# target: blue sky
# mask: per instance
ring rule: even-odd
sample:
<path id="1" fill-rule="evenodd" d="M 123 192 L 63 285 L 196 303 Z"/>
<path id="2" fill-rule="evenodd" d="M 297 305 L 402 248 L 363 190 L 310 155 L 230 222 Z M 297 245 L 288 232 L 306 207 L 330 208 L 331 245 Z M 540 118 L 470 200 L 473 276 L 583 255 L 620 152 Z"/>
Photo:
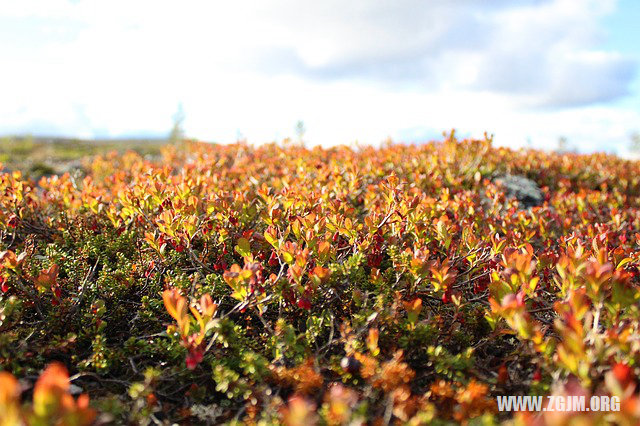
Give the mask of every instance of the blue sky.
<path id="1" fill-rule="evenodd" d="M 25 0 L 3 3 L 0 14 L 0 134 L 22 133 L 92 137 L 166 135 L 178 105 L 182 103 L 186 116 L 184 125 L 189 136 L 211 141 L 230 142 L 240 134 L 255 144 L 294 135 L 294 123 L 303 119 L 308 130 L 305 139 L 311 144 L 379 143 L 388 137 L 402 142 L 425 141 L 455 127 L 460 134 L 480 137 L 485 131 L 494 134 L 498 145 L 553 148 L 562 135 L 581 151 L 602 150 L 624 154 L 632 132 L 640 130 L 640 32 L 634 28 L 640 20 L 640 4 L 633 0 L 405 0 L 349 1 L 271 0 L 226 2 L 141 0 L 135 1 Z"/>
<path id="2" fill-rule="evenodd" d="M 605 49 L 618 51 L 632 58 L 640 67 L 640 3 L 634 0 L 618 1 L 616 11 L 607 16 L 603 20 L 603 25 L 607 33 L 606 39 L 603 43 L 603 48 Z M 624 97 L 618 103 L 640 111 L 640 70 L 637 70 L 634 78 L 630 87 L 631 96 Z M 640 129 L 640 122 L 638 126 Z"/>

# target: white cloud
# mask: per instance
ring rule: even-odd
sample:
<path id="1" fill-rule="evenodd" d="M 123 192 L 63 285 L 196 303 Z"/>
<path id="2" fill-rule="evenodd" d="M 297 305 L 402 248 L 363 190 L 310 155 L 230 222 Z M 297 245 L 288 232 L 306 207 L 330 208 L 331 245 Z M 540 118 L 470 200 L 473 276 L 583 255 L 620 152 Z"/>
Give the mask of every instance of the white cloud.
<path id="1" fill-rule="evenodd" d="M 158 132 L 168 129 L 178 102 L 185 104 L 187 133 L 206 139 L 233 140 L 239 131 L 256 143 L 293 134 L 295 120 L 305 119 L 311 143 L 378 142 L 386 137 L 426 134 L 455 127 L 479 136 L 486 130 L 497 133 L 497 142 L 521 144 L 529 137 L 536 143 L 549 145 L 562 133 L 571 139 L 606 138 L 625 132 L 638 121 L 638 114 L 605 106 L 604 102 L 626 95 L 636 69 L 630 60 L 614 52 L 600 51 L 595 47 L 604 36 L 599 19 L 615 9 L 615 1 L 575 0 L 516 1 L 432 0 L 324 1 L 278 0 L 215 2 L 200 0 L 185 2 L 155 1 L 106 1 L 20 0 L 0 7 L 0 92 L 0 131 L 54 131 L 72 134 Z"/>

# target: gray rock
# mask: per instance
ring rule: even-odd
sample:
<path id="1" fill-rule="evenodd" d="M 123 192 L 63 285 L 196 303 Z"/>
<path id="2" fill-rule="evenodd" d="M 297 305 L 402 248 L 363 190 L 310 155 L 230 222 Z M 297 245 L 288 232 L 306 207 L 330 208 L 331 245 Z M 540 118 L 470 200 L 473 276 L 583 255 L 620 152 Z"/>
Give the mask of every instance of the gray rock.
<path id="1" fill-rule="evenodd" d="M 516 198 L 521 203 L 524 208 L 527 208 L 539 205 L 543 203 L 544 197 L 541 190 L 535 182 L 522 176 L 508 174 L 496 178 L 493 183 L 495 183 L 503 188 L 508 198 Z"/>
<path id="2" fill-rule="evenodd" d="M 83 389 L 80 387 L 72 383 L 71 383 L 69 387 L 69 393 L 74 396 L 83 393 Z"/>

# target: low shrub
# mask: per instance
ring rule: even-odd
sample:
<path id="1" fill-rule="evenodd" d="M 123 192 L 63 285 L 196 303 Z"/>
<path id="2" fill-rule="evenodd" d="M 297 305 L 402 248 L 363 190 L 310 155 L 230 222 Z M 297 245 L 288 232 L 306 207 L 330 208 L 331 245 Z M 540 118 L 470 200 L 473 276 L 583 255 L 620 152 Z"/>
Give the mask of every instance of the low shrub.
<path id="1" fill-rule="evenodd" d="M 601 394 L 621 397 L 621 412 L 580 412 L 585 421 L 640 420 L 636 386 L 640 358 L 638 269 L 640 164 L 605 155 L 558 154 L 493 147 L 490 139 L 457 141 L 453 134 L 444 141 L 417 146 L 390 145 L 378 148 L 329 148 L 193 144 L 164 147 L 162 160 L 152 161 L 132 152 L 94 157 L 83 175 L 48 176 L 34 183 L 17 172 L 0 174 L 0 379 L 0 421 L 37 423 L 44 414 L 65 424 L 111 423 L 219 423 L 300 424 L 497 422 L 505 420 L 557 424 L 559 413 L 538 416 L 497 412 L 496 395 Z M 524 176 L 539 184 L 545 202 L 527 209 L 493 181 L 504 174 Z"/>

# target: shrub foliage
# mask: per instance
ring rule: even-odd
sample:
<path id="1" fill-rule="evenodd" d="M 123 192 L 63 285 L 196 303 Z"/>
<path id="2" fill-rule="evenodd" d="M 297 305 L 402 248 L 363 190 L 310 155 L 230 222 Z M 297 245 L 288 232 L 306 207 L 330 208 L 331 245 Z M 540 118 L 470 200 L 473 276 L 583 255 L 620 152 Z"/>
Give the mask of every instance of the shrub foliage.
<path id="1" fill-rule="evenodd" d="M 153 162 L 132 152 L 95 157 L 86 163 L 85 173 L 28 180 L 18 172 L 0 174 L 0 388 L 0 422 L 78 424 L 94 422 L 215 424 L 224 422 L 306 424 L 467 422 L 476 418 L 488 423 L 509 420 L 513 413 L 497 413 L 496 395 L 603 394 L 621 397 L 619 413 L 581 413 L 591 421 L 640 419 L 635 383 L 640 359 L 639 322 L 640 164 L 605 155 L 553 154 L 493 147 L 490 139 L 457 141 L 452 134 L 443 141 L 419 146 L 390 145 L 378 148 L 329 148 L 193 144 L 164 147 L 162 161 Z M 545 203 L 526 210 L 493 180 L 504 174 L 522 175 L 541 186 Z M 516 419 L 525 423 L 540 420 L 519 413 Z M 546 423 L 559 424 L 556 412 Z"/>

